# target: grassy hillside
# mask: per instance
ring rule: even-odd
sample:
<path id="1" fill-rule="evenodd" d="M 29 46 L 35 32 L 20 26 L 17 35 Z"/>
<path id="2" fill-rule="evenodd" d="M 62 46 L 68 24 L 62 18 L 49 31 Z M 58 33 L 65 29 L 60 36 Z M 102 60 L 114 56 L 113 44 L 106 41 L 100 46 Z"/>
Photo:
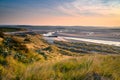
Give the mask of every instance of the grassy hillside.
<path id="1" fill-rule="evenodd" d="M 43 40 L 41 35 L 35 34 L 36 35 L 27 34 L 23 34 L 25 35 L 20 36 L 22 35 L 4 35 L 4 36 L 0 38 L 0 55 L 6 58 L 7 57 L 11 56 L 15 58 L 13 59 L 15 59 L 21 62 L 26 63 L 37 61 L 37 60 L 42 59 L 44 60 L 45 58 L 45 60 L 53 57 L 57 55 L 57 56 L 61 56 L 62 54 L 59 49 L 59 48 L 53 45 L 48 44 L 45 40 Z"/>
<path id="2" fill-rule="evenodd" d="M 92 44 L 79 43 L 55 42 L 55 44 L 50 44 L 45 41 L 40 34 L 35 34 L 35 32 L 33 36 L 33 34 L 11 35 L 5 35 L 2 31 L 0 38 L 0 80 L 120 80 L 120 58 L 119 51 L 120 49 L 117 47 L 113 47 L 102 45 L 95 45 L 97 44 L 92 45 Z M 98 53 L 92 53 L 93 50 L 97 52 Z M 86 52 L 84 51 L 80 51 L 82 50 L 86 50 Z M 102 53 L 108 53 L 105 55 Z M 111 54 L 107 54 L 110 52 L 111 52 Z"/>
<path id="3" fill-rule="evenodd" d="M 30 65 L 36 62 L 40 62 L 41 63 L 47 60 L 48 61 L 54 58 L 56 59 L 62 57 L 62 55 L 57 47 L 53 45 L 48 44 L 45 40 L 43 40 L 42 36 L 37 34 L 31 35 L 32 34 L 16 35 L 7 35 L 3 33 L 2 32 L 2 36 L 0 38 L 0 80 L 2 79 L 4 80 L 8 79 L 6 80 L 11 80 L 16 79 L 19 74 L 21 74 L 21 71 L 25 70 L 23 69 Z"/>

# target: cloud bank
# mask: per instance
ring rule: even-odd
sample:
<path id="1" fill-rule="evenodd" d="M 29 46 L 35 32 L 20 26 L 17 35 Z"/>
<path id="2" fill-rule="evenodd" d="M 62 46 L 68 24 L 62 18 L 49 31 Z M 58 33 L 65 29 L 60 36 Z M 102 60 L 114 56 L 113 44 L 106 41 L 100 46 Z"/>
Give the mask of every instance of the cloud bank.
<path id="1" fill-rule="evenodd" d="M 120 13 L 120 0 L 74 0 L 73 2 L 65 3 L 62 5 L 57 6 L 57 9 L 55 10 L 58 10 L 66 14 L 74 16 L 84 15 L 85 16 L 105 16 L 116 15 L 120 15 L 119 11 Z"/>

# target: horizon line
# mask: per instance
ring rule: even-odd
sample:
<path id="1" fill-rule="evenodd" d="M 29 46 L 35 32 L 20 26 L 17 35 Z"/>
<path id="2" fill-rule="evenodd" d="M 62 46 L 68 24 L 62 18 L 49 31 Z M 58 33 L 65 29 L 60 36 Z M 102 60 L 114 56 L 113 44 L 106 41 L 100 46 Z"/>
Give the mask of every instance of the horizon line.
<path id="1" fill-rule="evenodd" d="M 74 27 L 72 26 L 77 27 L 77 26 L 80 27 L 99 27 L 103 28 L 101 27 L 106 28 L 120 28 L 120 26 L 101 26 L 95 25 L 97 26 L 92 25 L 94 26 L 90 25 L 91 26 L 83 25 L 36 25 L 32 24 L 34 25 L 26 24 L 0 24 L 0 26 L 52 26 L 63 27 L 61 26 L 70 27 Z"/>

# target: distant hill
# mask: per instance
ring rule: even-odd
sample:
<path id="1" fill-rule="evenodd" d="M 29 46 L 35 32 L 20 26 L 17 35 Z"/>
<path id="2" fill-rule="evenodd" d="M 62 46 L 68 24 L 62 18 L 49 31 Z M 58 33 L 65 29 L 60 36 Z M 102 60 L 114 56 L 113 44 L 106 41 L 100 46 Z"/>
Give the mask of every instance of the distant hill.
<path id="1" fill-rule="evenodd" d="M 14 28 L 4 27 L 0 27 L 0 31 L 3 32 L 9 32 L 22 31 L 26 31 L 26 29 L 20 28 Z"/>

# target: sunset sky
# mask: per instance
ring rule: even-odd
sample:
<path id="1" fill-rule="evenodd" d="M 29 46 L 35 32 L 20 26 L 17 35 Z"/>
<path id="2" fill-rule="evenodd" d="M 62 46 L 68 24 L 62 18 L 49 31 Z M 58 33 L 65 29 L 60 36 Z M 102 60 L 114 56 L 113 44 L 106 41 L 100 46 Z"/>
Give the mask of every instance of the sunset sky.
<path id="1" fill-rule="evenodd" d="M 120 0 L 0 0 L 0 22 L 1 26 L 3 24 L 22 25 L 60 25 L 71 26 L 75 25 L 80 26 L 109 26 L 107 27 L 116 26 L 120 26 Z"/>

